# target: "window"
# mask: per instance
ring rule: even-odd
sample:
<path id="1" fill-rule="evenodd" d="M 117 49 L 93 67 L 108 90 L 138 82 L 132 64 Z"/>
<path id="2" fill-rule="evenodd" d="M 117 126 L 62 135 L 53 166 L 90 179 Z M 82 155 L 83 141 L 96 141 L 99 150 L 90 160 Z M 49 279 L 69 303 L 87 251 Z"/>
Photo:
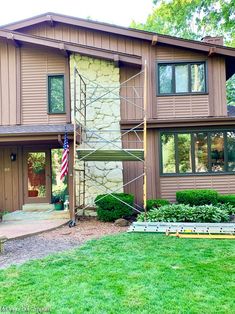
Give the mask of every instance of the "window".
<path id="1" fill-rule="evenodd" d="M 187 132 L 171 133 L 172 132 L 161 133 L 161 170 L 162 174 L 187 174 L 214 173 L 235 172 L 235 131 L 210 131 Z"/>
<path id="2" fill-rule="evenodd" d="M 168 134 L 163 134 L 162 137 L 163 148 L 162 149 L 162 157 L 164 173 L 175 173 L 176 170 L 175 165 L 175 144 L 174 135 L 172 134 L 166 135 Z"/>
<path id="3" fill-rule="evenodd" d="M 192 165 L 191 146 L 191 134 L 178 134 L 177 139 L 178 152 L 179 168 L 179 173 L 188 173 L 192 172 Z"/>
<path id="4" fill-rule="evenodd" d="M 221 132 L 216 132 L 211 134 L 211 153 L 210 151 L 211 159 L 211 169 L 213 172 L 224 171 L 224 134 Z"/>
<path id="5" fill-rule="evenodd" d="M 227 147 L 228 165 L 228 171 L 235 171 L 235 132 L 234 132 L 230 131 L 232 132 L 227 132 Z"/>
<path id="6" fill-rule="evenodd" d="M 194 63 L 180 63 L 162 64 L 158 64 L 158 94 L 162 95 L 173 94 L 201 93 L 206 93 L 206 79 L 205 62 L 196 62 Z"/>
<path id="7" fill-rule="evenodd" d="M 48 76 L 48 105 L 49 113 L 56 114 L 61 113 L 65 113 L 65 109 L 64 90 L 64 75 L 52 75 Z"/>
<path id="8" fill-rule="evenodd" d="M 208 170 L 208 138 L 207 133 L 202 132 L 200 133 L 195 133 L 194 136 L 195 156 L 195 172 L 199 173 L 202 172 L 207 172 Z"/>

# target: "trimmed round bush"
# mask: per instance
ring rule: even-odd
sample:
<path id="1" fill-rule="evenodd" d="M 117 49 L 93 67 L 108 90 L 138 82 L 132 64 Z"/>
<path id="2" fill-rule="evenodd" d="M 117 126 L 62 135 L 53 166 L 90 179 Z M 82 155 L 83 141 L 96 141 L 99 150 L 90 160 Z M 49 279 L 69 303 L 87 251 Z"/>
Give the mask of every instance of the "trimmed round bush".
<path id="1" fill-rule="evenodd" d="M 169 205 L 171 203 L 168 200 L 164 199 L 149 199 L 151 200 L 147 200 L 147 209 L 148 211 L 154 208 L 158 208 L 165 205 Z"/>
<path id="2" fill-rule="evenodd" d="M 201 223 L 206 222 L 217 223 L 224 222 L 228 222 L 230 218 L 229 215 L 227 205 L 220 205 L 216 206 L 210 205 L 192 206 L 181 204 L 174 204 L 170 205 L 166 205 L 161 207 L 157 209 L 150 210 L 147 214 L 147 221 L 150 222 L 197 222 Z M 137 221 L 144 222 L 145 220 L 145 215 L 146 214 L 142 213 L 137 217 Z"/>
<path id="3" fill-rule="evenodd" d="M 218 192 L 214 190 L 208 189 L 200 189 L 198 190 L 195 189 L 191 190 L 185 190 L 177 191 L 176 194 L 176 199 L 179 204 L 187 204 L 192 206 L 205 205 L 210 205 L 210 204 L 214 205 L 218 203 Z"/>
<path id="4" fill-rule="evenodd" d="M 134 195 L 130 194 L 122 193 L 113 193 L 112 195 L 106 194 L 98 195 L 95 200 L 95 204 L 97 205 L 97 215 L 99 220 L 106 222 L 112 222 L 120 218 L 127 218 L 131 216 L 133 212 L 132 208 L 131 207 L 129 207 L 134 205 Z M 111 196 L 114 195 L 115 197 Z M 127 204 L 131 205 L 129 206 Z"/>

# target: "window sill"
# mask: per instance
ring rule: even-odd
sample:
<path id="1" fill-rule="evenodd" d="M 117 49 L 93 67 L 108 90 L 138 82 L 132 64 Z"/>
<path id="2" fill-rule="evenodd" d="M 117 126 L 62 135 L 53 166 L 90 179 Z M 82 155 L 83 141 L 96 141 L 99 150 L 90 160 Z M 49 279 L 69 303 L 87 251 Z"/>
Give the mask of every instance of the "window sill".
<path id="1" fill-rule="evenodd" d="M 51 113 L 49 112 L 46 114 L 51 115 L 64 115 L 67 113 L 65 112 Z"/>
<path id="2" fill-rule="evenodd" d="M 161 97 L 176 96 L 196 96 L 205 95 L 209 95 L 209 93 L 207 92 L 200 92 L 196 93 L 179 93 L 173 94 L 175 93 L 169 94 L 157 94 L 156 97 Z"/>
<path id="3" fill-rule="evenodd" d="M 198 173 L 177 173 L 179 174 L 172 173 L 164 174 L 160 174 L 160 177 L 183 177 L 190 176 L 188 177 L 193 176 L 213 176 L 230 175 L 235 175 L 235 171 L 233 172 L 212 172 L 202 173 L 204 172 Z"/>

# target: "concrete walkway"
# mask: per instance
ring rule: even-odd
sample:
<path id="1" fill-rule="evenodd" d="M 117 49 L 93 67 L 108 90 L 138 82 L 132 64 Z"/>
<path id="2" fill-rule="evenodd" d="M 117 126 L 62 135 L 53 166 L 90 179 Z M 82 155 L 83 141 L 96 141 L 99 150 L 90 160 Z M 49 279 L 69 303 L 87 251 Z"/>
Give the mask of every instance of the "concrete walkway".
<path id="1" fill-rule="evenodd" d="M 61 211 L 35 212 L 14 211 L 16 212 L 6 214 L 3 216 L 3 220 L 0 224 L 0 237 L 4 236 L 10 239 L 20 238 L 32 235 L 51 230 L 55 229 L 68 223 L 69 219 L 69 212 Z"/>
<path id="2" fill-rule="evenodd" d="M 41 220 L 37 221 L 33 220 L 19 221 L 8 221 L 0 223 L 0 237 L 3 236 L 7 237 L 8 239 L 12 239 L 21 238 L 32 235 L 47 231 L 52 230 L 61 226 L 65 225 L 70 220 L 66 219 L 59 219 L 55 220 Z"/>

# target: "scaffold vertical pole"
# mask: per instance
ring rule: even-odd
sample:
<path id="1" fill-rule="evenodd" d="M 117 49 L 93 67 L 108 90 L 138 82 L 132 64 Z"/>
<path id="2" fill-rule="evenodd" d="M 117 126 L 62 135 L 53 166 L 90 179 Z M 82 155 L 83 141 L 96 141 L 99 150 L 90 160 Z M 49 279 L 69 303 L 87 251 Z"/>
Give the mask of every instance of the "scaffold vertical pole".
<path id="1" fill-rule="evenodd" d="M 145 216 L 145 220 L 146 222 L 147 210 L 147 62 L 145 59 L 144 70 L 144 95 L 143 104 L 144 126 L 143 138 L 144 158 L 144 174 L 143 193 L 143 201 Z"/>
<path id="2" fill-rule="evenodd" d="M 76 86 L 76 68 L 74 68 L 74 106 L 73 111 L 74 109 L 73 116 L 73 123 L 74 127 L 73 142 L 73 178 L 72 183 L 73 181 L 73 198 L 71 216 L 71 221 L 69 225 L 70 227 L 74 226 L 76 222 L 75 223 L 76 217 L 75 218 L 76 198 L 76 156 L 76 145 L 77 135 L 76 116 L 76 103 L 77 99 Z"/>

